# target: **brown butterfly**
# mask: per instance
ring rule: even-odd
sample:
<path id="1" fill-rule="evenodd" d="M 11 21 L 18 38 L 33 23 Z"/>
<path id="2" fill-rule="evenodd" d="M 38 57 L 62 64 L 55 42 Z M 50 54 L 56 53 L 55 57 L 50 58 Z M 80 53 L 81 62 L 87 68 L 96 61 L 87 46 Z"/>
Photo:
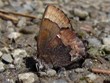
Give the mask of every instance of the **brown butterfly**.
<path id="1" fill-rule="evenodd" d="M 78 59 L 83 58 L 84 55 L 85 57 L 85 48 L 83 43 L 77 36 L 71 25 L 70 21 L 66 15 L 65 16 L 64 12 L 52 5 L 48 5 L 44 13 L 41 23 L 39 34 L 37 39 L 38 53 L 39 54 L 38 58 L 42 60 L 44 62 L 50 67 L 66 67 L 70 65 L 70 64 L 74 65 L 74 62 L 78 61 Z"/>

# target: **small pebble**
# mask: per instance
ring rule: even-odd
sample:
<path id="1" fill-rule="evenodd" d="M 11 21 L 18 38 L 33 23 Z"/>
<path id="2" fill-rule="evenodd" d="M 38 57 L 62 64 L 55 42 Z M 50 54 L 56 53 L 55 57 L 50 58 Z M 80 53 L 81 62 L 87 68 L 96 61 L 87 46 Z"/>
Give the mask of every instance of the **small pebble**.
<path id="1" fill-rule="evenodd" d="M 13 79 L 6 79 L 7 82 L 5 83 L 15 83 Z"/>
<path id="2" fill-rule="evenodd" d="M 9 53 L 9 48 L 8 47 L 4 47 L 1 49 L 2 53 Z"/>
<path id="3" fill-rule="evenodd" d="M 12 21 L 7 21 L 7 28 L 12 27 L 13 27 L 13 25 Z"/>
<path id="4" fill-rule="evenodd" d="M 47 76 L 46 72 L 44 72 L 40 71 L 39 74 L 42 78 L 42 76 Z"/>
<path id="5" fill-rule="evenodd" d="M 110 45 L 106 45 L 105 47 L 104 45 L 104 49 L 108 52 L 110 53 Z"/>
<path id="6" fill-rule="evenodd" d="M 69 76 L 70 80 L 75 81 L 73 80 L 77 80 L 77 73 L 75 71 L 71 71 L 69 74 Z"/>
<path id="7" fill-rule="evenodd" d="M 25 63 L 22 61 L 25 61 L 21 58 L 15 58 L 13 64 L 14 64 L 16 69 L 22 69 L 20 68 L 25 69 Z"/>
<path id="8" fill-rule="evenodd" d="M 12 54 L 14 58 L 19 58 L 17 57 L 23 58 L 27 56 L 29 56 L 25 50 L 21 49 L 15 49 L 12 53 Z"/>
<path id="9" fill-rule="evenodd" d="M 0 72 L 3 72 L 5 70 L 3 62 L 0 61 Z"/>
<path id="10" fill-rule="evenodd" d="M 19 27 L 25 27 L 26 25 L 26 18 L 24 18 L 22 17 L 19 21 L 17 25 Z"/>
<path id="11" fill-rule="evenodd" d="M 88 41 L 90 44 L 96 47 L 102 46 L 101 45 L 101 40 L 100 42 L 97 38 L 93 37 L 95 38 L 89 38 Z"/>
<path id="12" fill-rule="evenodd" d="M 12 28 L 8 28 L 8 32 L 10 33 L 13 33 L 14 31 L 14 29 Z"/>
<path id="13" fill-rule="evenodd" d="M 13 32 L 9 34 L 8 37 L 10 39 L 16 39 L 21 36 L 21 34 L 17 32 Z"/>
<path id="14" fill-rule="evenodd" d="M 78 73 L 83 73 L 84 71 L 84 69 L 80 68 L 75 69 L 75 72 Z"/>
<path id="15" fill-rule="evenodd" d="M 81 18 L 86 18 L 88 16 L 88 12 L 80 9 L 76 9 L 75 7 L 74 11 L 74 15 L 75 15 Z"/>
<path id="16" fill-rule="evenodd" d="M 34 83 L 35 79 L 35 77 L 34 73 L 29 73 L 31 72 L 27 73 L 23 73 L 18 75 L 19 80 L 22 80 L 23 82 L 24 83 Z"/>
<path id="17" fill-rule="evenodd" d="M 92 79 L 92 81 L 96 79 L 97 77 L 95 74 L 91 73 L 92 74 L 89 74 L 85 77 L 88 77 L 91 81 Z"/>
<path id="18" fill-rule="evenodd" d="M 90 59 L 86 59 L 82 65 L 83 67 L 87 68 L 91 68 L 93 64 L 92 60 Z"/>
<path id="19" fill-rule="evenodd" d="M 56 71 L 52 69 L 48 69 L 50 70 L 46 70 L 48 71 L 46 72 L 48 76 L 51 76 L 49 77 L 54 76 L 56 75 Z"/>
<path id="20" fill-rule="evenodd" d="M 69 83 L 65 80 L 63 79 L 56 79 L 58 80 L 54 80 L 53 83 Z"/>
<path id="21" fill-rule="evenodd" d="M 106 45 L 110 45 L 110 37 L 107 37 L 102 39 L 103 40 L 103 44 Z"/>
<path id="22" fill-rule="evenodd" d="M 9 64 L 9 68 L 14 69 L 16 67 L 12 64 Z"/>
<path id="23" fill-rule="evenodd" d="M 103 48 L 108 52 L 110 52 L 110 36 L 106 37 L 102 39 L 103 40 L 103 44 L 105 44 L 101 47 Z"/>
<path id="24" fill-rule="evenodd" d="M 38 26 L 34 25 L 32 25 L 30 26 L 21 28 L 19 32 L 23 34 L 31 34 L 35 33 L 38 34 L 39 33 L 39 29 Z"/>
<path id="25" fill-rule="evenodd" d="M 13 61 L 13 60 L 10 54 L 3 54 L 2 59 L 7 62 L 10 63 L 14 62 Z"/>
<path id="26" fill-rule="evenodd" d="M 18 7 L 22 6 L 20 5 L 23 4 L 22 2 L 17 0 L 18 1 L 9 1 L 8 4 L 9 2 L 11 6 L 15 8 Z"/>
<path id="27" fill-rule="evenodd" d="M 17 11 L 18 13 L 22 13 L 22 12 L 26 14 L 26 13 L 30 13 L 25 8 L 22 8 L 22 7 L 17 7 L 16 9 L 17 9 Z M 17 25 L 19 28 L 20 26 Z M 25 25 L 26 23 L 24 24 Z M 20 21 L 20 20 L 19 20 Z M 24 22 L 25 22 L 25 21 Z"/>
<path id="28" fill-rule="evenodd" d="M 7 21 L 7 28 L 6 26 L 8 33 L 11 33 L 15 31 L 15 27 L 13 23 L 11 22 L 13 21 Z"/>
<path id="29" fill-rule="evenodd" d="M 33 10 L 32 6 L 30 4 L 26 4 L 22 6 L 25 7 L 23 8 L 29 12 L 32 12 Z"/>

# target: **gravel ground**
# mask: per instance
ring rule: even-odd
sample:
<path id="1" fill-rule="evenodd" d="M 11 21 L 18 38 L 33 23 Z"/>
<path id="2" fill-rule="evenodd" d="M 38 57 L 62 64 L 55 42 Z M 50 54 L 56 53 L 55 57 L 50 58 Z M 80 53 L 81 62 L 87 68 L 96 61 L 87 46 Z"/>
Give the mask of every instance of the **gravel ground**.
<path id="1" fill-rule="evenodd" d="M 88 69 L 93 67 L 102 69 L 106 69 L 110 70 L 110 0 L 52 0 L 4 0 L 0 0 L 0 9 L 2 9 L 8 11 L 13 11 L 21 13 L 28 13 L 28 14 L 36 16 L 36 19 L 32 19 L 24 17 L 18 16 L 19 20 L 16 24 L 10 20 L 0 18 L 0 83 L 110 83 L 110 75 L 91 72 L 91 71 Z M 37 45 L 36 47 L 37 42 L 35 40 L 35 36 L 38 35 L 39 29 L 39 25 L 44 12 L 45 8 L 48 4 L 52 4 L 61 8 L 67 15 L 70 19 L 74 29 L 75 29 L 76 33 L 82 37 L 82 39 L 87 41 L 88 43 L 86 47 L 87 47 L 87 51 L 89 58 L 85 59 L 84 64 L 83 62 L 82 67 L 69 70 L 62 70 L 58 73 L 53 69 L 51 69 L 45 72 L 40 72 L 40 74 L 39 75 L 35 66 L 35 60 L 33 59 L 37 54 Z"/>

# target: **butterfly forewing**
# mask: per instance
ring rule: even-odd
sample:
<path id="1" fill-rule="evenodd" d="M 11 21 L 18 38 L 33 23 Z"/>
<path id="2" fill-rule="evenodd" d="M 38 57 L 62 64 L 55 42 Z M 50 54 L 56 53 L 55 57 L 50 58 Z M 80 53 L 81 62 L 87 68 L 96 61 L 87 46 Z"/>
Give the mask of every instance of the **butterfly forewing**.
<path id="1" fill-rule="evenodd" d="M 47 18 L 51 20 L 53 22 L 57 24 L 59 24 L 57 25 L 61 28 L 67 28 L 67 27 L 72 29 L 70 21 L 66 15 L 65 16 L 64 12 L 52 5 L 51 5 L 47 6 L 47 7 L 44 14 L 43 18 Z"/>
<path id="2" fill-rule="evenodd" d="M 46 48 L 47 50 L 47 46 L 52 39 L 54 39 L 59 32 L 59 28 L 58 28 L 57 24 L 54 23 L 48 19 L 44 19 L 43 18 L 42 23 L 40 27 L 40 31 L 38 37 L 38 51 L 42 51 L 39 53 L 43 53 L 45 50 Z"/>

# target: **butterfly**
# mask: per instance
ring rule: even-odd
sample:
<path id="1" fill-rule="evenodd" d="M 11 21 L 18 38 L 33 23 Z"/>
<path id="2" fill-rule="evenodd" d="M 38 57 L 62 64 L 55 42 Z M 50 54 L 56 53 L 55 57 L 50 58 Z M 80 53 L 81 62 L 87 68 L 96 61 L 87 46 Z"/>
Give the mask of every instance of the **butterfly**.
<path id="1" fill-rule="evenodd" d="M 70 65 L 74 65 L 74 62 L 79 62 L 77 61 L 84 57 L 86 53 L 85 52 L 85 47 L 82 41 L 77 36 L 77 35 L 73 29 L 69 19 L 65 14 L 65 13 L 58 8 L 52 5 L 48 5 L 46 8 L 41 22 L 40 29 L 37 39 L 38 56 L 37 57 L 47 64 L 50 68 L 57 67 L 68 67 Z"/>

